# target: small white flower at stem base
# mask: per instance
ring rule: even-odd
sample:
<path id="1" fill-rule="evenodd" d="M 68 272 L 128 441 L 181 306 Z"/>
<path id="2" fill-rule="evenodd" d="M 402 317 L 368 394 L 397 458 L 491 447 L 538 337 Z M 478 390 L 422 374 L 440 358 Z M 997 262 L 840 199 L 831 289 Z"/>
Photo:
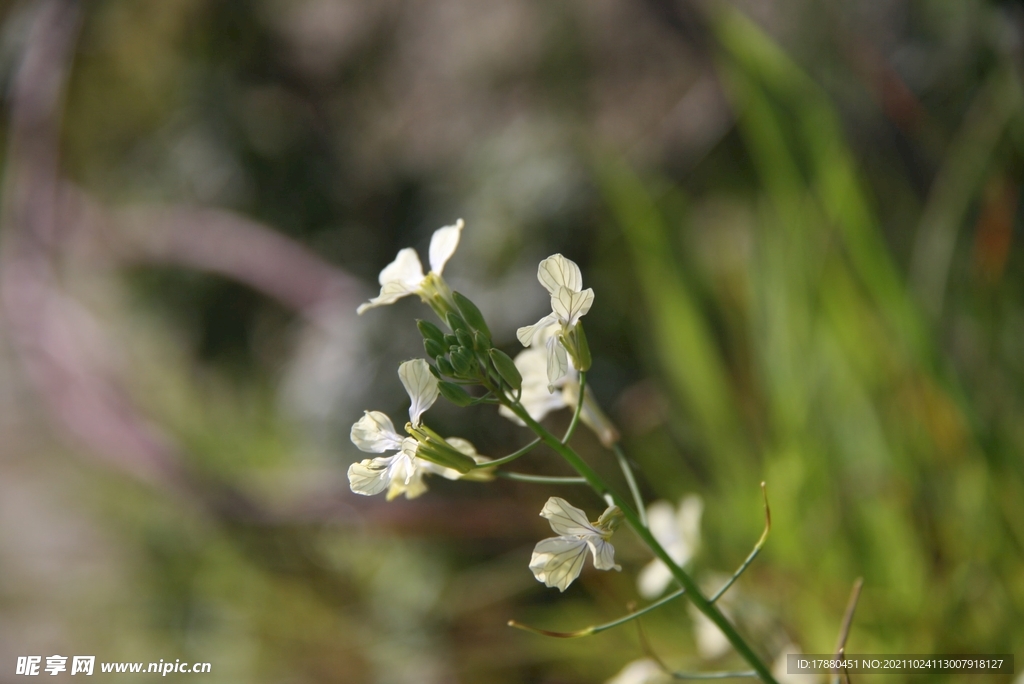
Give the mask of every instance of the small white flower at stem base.
<path id="1" fill-rule="evenodd" d="M 617 507 L 611 506 L 606 509 L 597 522 L 590 522 L 584 512 L 558 497 L 550 497 L 539 515 L 548 519 L 553 531 L 560 536 L 542 540 L 535 547 L 529 566 L 537 580 L 549 587 L 556 587 L 563 592 L 579 576 L 588 553 L 592 556 L 595 568 L 602 570 L 622 570 L 614 561 L 614 548 L 608 541 L 622 519 L 622 513 Z"/>
<path id="2" fill-rule="evenodd" d="M 590 310 L 594 299 L 592 288 L 582 289 L 582 275 L 578 265 L 558 253 L 540 262 L 538 269 L 538 280 L 550 294 L 551 312 L 532 325 L 519 328 L 516 336 L 525 347 L 543 343 L 547 350 L 549 386 L 552 392 L 555 385 L 568 370 L 569 365 L 565 345 L 565 339 L 583 316 Z M 538 335 L 545 339 L 539 341 Z"/>
<path id="3" fill-rule="evenodd" d="M 405 248 L 399 251 L 395 259 L 381 271 L 378 278 L 381 290 L 379 295 L 358 307 L 357 313 L 362 314 L 368 309 L 391 304 L 408 295 L 417 294 L 428 303 L 439 294 L 443 295 L 446 288 L 440 278 L 446 264 L 457 248 L 464 223 L 460 218 L 455 224 L 443 227 L 435 231 L 432 237 L 429 249 L 430 272 L 424 276 L 422 265 L 416 251 L 411 248 Z"/>
<path id="4" fill-rule="evenodd" d="M 391 500 L 404 494 L 407 499 L 418 497 L 428 490 L 422 476 L 429 473 L 438 474 L 450 479 L 459 479 L 459 472 L 417 457 L 419 443 L 415 438 L 398 435 L 389 417 L 378 411 L 368 411 L 351 427 L 350 440 L 362 451 L 373 453 L 397 451 L 394 455 L 373 458 L 354 463 L 349 467 L 348 474 L 351 489 L 355 494 L 374 495 L 387 490 L 387 499 Z M 439 393 L 437 381 L 424 360 L 415 359 L 401 364 L 397 372 L 410 398 L 409 418 L 412 428 L 420 427 L 422 414 L 436 401 Z M 486 459 L 478 455 L 470 442 L 458 438 L 447 439 L 450 445 L 479 462 Z"/>
<path id="5" fill-rule="evenodd" d="M 669 502 L 659 501 L 650 504 L 647 511 L 648 527 L 653 535 L 677 565 L 684 566 L 689 562 L 698 549 L 700 542 L 700 523 L 703 510 L 703 500 L 697 495 L 688 495 L 682 500 L 677 511 Z M 642 569 L 638 577 L 638 591 L 644 598 L 653 599 L 661 595 L 673 580 L 672 574 L 665 563 L 659 559 L 655 559 Z"/>

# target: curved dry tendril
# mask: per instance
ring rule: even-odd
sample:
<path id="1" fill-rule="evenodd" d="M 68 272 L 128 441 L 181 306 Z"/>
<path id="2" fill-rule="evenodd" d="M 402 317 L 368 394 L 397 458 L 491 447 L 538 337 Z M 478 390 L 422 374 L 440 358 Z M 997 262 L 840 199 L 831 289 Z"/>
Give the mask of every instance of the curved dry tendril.
<path id="1" fill-rule="evenodd" d="M 766 491 L 766 483 L 762 481 L 761 485 L 764 503 L 765 515 L 765 526 L 761 536 L 753 549 L 742 564 L 733 574 L 727 582 L 712 596 L 708 599 L 710 603 L 714 603 L 728 590 L 750 565 L 759 553 L 761 549 L 766 541 L 771 529 L 771 513 Z"/>
<path id="2" fill-rule="evenodd" d="M 532 627 L 513 620 L 508 621 L 508 626 L 545 636 L 568 639 L 588 636 L 602 632 L 635 619 L 685 594 L 685 589 L 680 589 L 639 610 L 635 611 L 615 620 L 603 624 L 590 626 L 573 632 L 558 632 Z"/>

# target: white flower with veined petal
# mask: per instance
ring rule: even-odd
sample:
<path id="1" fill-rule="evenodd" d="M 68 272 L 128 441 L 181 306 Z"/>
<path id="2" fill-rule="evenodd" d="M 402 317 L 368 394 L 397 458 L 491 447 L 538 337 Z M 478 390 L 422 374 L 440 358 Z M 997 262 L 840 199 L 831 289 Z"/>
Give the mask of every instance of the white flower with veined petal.
<path id="1" fill-rule="evenodd" d="M 683 566 L 687 564 L 696 552 L 700 542 L 700 525 L 703 509 L 703 500 L 696 494 L 685 496 L 677 511 L 667 501 L 658 501 L 651 504 L 647 509 L 648 526 L 655 539 L 659 542 L 676 564 Z M 661 595 L 672 580 L 672 575 L 665 563 L 659 559 L 655 559 L 642 569 L 638 577 L 638 588 L 641 595 L 646 598 L 652 599 Z"/>
<path id="2" fill-rule="evenodd" d="M 558 497 L 550 497 L 539 515 L 548 519 L 552 528 L 559 536 L 542 540 L 535 547 L 529 566 L 537 579 L 549 587 L 556 587 L 563 592 L 579 576 L 588 551 L 592 555 L 595 568 L 602 570 L 622 570 L 614 561 L 614 548 L 608 541 L 623 517 L 618 507 L 612 506 L 606 509 L 597 522 L 590 522 L 584 512 Z"/>
<path id="3" fill-rule="evenodd" d="M 538 280 L 550 294 L 552 311 L 533 325 L 517 329 L 517 338 L 526 347 L 543 344 L 547 350 L 547 371 L 550 391 L 554 390 L 556 384 L 569 370 L 569 360 L 565 348 L 559 338 L 559 328 L 562 335 L 566 335 L 592 307 L 594 296 L 592 288 L 582 289 L 582 274 L 577 264 L 560 254 L 555 254 L 539 263 Z"/>
<path id="4" fill-rule="evenodd" d="M 388 501 L 404 493 L 408 499 L 417 497 L 427 490 L 422 480 L 424 473 L 433 472 L 447 476 L 439 466 L 416 456 L 418 445 L 417 440 L 399 435 L 389 417 L 380 411 L 367 411 L 362 418 L 353 425 L 350 436 L 353 443 L 362 451 L 373 453 L 397 451 L 394 455 L 363 460 L 350 466 L 348 474 L 352 492 L 365 495 L 375 495 L 387 489 Z M 418 427 L 423 413 L 434 403 L 439 393 L 437 381 L 424 360 L 416 359 L 401 364 L 397 372 L 411 400 L 409 415 L 412 427 Z"/>
<path id="5" fill-rule="evenodd" d="M 459 219 L 455 224 L 443 227 L 435 231 L 432 237 L 429 249 L 430 272 L 424 276 L 422 265 L 416 251 L 411 248 L 405 248 L 399 251 L 395 259 L 380 272 L 379 279 L 381 290 L 379 295 L 358 307 L 357 313 L 361 314 L 368 309 L 391 304 L 403 297 L 417 293 L 426 301 L 431 294 L 425 287 L 431 276 L 440 277 L 447 262 L 454 253 L 459 243 L 461 230 L 464 226 L 463 220 Z"/>

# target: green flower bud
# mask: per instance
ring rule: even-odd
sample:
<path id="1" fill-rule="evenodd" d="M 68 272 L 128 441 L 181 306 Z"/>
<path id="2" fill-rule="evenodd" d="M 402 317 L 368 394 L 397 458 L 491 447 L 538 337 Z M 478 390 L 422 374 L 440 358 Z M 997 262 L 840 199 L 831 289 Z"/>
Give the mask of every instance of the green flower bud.
<path id="1" fill-rule="evenodd" d="M 457 376 L 467 377 L 471 374 L 473 367 L 472 358 L 462 347 L 451 353 L 449 358 Z"/>
<path id="2" fill-rule="evenodd" d="M 445 334 L 443 338 L 443 344 L 448 347 L 458 346 L 458 341 L 457 337 L 453 334 Z"/>
<path id="3" fill-rule="evenodd" d="M 430 338 L 424 338 L 424 345 L 427 355 L 432 358 L 445 355 L 445 349 L 442 343 Z"/>
<path id="4" fill-rule="evenodd" d="M 572 344 L 570 348 L 574 351 L 574 358 L 575 364 L 578 370 L 583 371 L 589 370 L 592 364 L 592 359 L 584 329 L 581 321 L 577 323 L 571 334 L 572 340 Z"/>
<path id="5" fill-rule="evenodd" d="M 455 405 L 463 407 L 468 406 L 473 403 L 474 398 L 459 385 L 446 381 L 439 381 L 438 386 L 440 394 Z"/>
<path id="6" fill-rule="evenodd" d="M 472 349 L 474 345 L 472 335 L 468 332 L 464 330 L 459 330 L 455 333 L 460 345 L 461 346 L 468 349 Z"/>
<path id="7" fill-rule="evenodd" d="M 473 348 L 477 351 L 486 352 L 492 347 L 492 343 L 489 337 L 485 334 L 479 331 L 475 331 L 473 338 L 474 343 Z"/>
<path id="8" fill-rule="evenodd" d="M 431 441 L 419 445 L 416 451 L 417 456 L 433 462 L 445 467 L 452 468 L 462 473 L 467 473 L 475 468 L 475 460 L 459 452 L 449 445 L 445 444 L 439 444 Z"/>
<path id="9" fill-rule="evenodd" d="M 522 386 L 522 377 L 518 369 L 511 358 L 503 352 L 497 349 L 492 348 L 489 352 L 490 359 L 495 369 L 504 381 L 513 389 L 520 390 Z"/>
<path id="10" fill-rule="evenodd" d="M 424 340 L 432 340 L 440 344 L 444 344 L 444 333 L 435 325 L 429 321 L 421 320 L 417 320 L 417 326 Z"/>
<path id="11" fill-rule="evenodd" d="M 452 297 L 461 314 L 463 319 L 474 329 L 484 333 L 488 338 L 491 337 L 490 331 L 482 314 L 473 302 L 458 292 L 453 292 Z"/>
<path id="12" fill-rule="evenodd" d="M 447 315 L 446 320 L 449 327 L 456 335 L 459 330 L 463 330 L 471 335 L 472 331 L 464 319 L 458 314 L 450 311 Z"/>
<path id="13" fill-rule="evenodd" d="M 442 355 L 438 355 L 435 360 L 439 372 L 444 376 L 451 377 L 455 377 L 456 374 L 454 368 L 447 358 Z"/>

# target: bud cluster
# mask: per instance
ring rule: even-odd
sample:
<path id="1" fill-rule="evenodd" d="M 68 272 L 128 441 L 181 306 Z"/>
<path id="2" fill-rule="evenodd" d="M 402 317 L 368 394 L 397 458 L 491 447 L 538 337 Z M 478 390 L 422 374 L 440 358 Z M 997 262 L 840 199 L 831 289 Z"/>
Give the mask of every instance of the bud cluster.
<path id="1" fill-rule="evenodd" d="M 439 327 L 425 320 L 418 320 L 417 326 L 423 338 L 424 347 L 428 357 L 433 360 L 430 370 L 438 380 L 438 387 L 441 395 L 458 406 L 467 406 L 479 401 L 463 388 L 467 385 L 479 385 L 505 392 L 510 391 L 519 392 L 522 388 L 522 377 L 511 358 L 492 344 L 490 331 L 481 312 L 473 302 L 459 292 L 452 292 L 451 299 L 457 310 L 447 312 L 444 319 L 450 332 L 446 333 Z"/>

